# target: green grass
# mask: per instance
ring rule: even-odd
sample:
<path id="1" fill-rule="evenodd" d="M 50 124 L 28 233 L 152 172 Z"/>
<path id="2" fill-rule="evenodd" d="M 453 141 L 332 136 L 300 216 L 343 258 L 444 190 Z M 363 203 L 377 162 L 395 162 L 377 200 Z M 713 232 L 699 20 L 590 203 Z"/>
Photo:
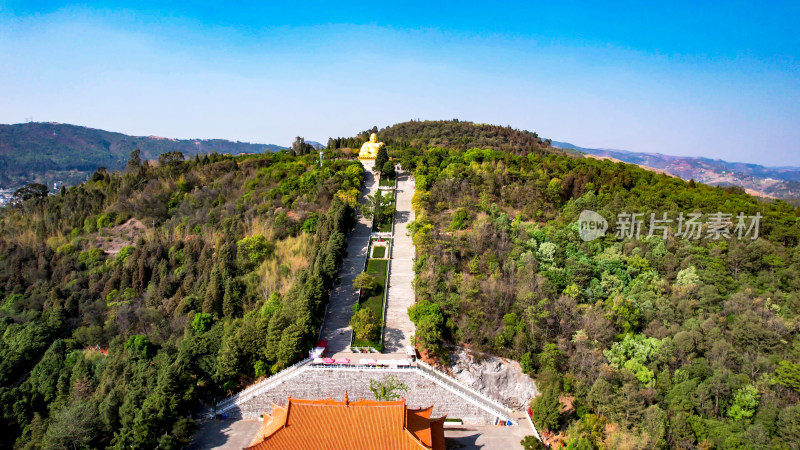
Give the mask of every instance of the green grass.
<path id="1" fill-rule="evenodd" d="M 387 220 L 382 220 L 381 223 L 374 227 L 374 231 L 381 232 L 391 232 L 392 230 L 392 217 L 389 217 L 385 219 Z"/>
<path id="2" fill-rule="evenodd" d="M 386 254 L 386 247 L 378 246 L 374 247 L 373 246 L 372 258 L 384 258 Z"/>
<path id="3" fill-rule="evenodd" d="M 369 308 L 376 317 L 382 320 L 383 316 L 383 308 L 384 292 L 386 288 L 388 264 L 388 260 L 377 260 L 369 259 L 366 272 L 375 278 L 378 288 L 367 298 L 362 298 L 360 304 L 360 308 Z M 354 339 L 353 345 L 358 347 L 367 346 L 374 347 L 380 343 L 380 337 L 376 342 Z"/>
<path id="4" fill-rule="evenodd" d="M 391 187 L 395 185 L 395 180 L 392 178 L 387 178 L 381 177 L 380 180 L 379 185 L 382 186 L 389 186 Z"/>

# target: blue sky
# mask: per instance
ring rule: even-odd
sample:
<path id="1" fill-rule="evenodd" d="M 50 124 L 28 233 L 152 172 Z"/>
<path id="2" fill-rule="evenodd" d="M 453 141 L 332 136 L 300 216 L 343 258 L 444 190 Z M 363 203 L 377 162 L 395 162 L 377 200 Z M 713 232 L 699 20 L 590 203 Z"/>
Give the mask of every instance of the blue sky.
<path id="1" fill-rule="evenodd" d="M 218 138 L 288 145 L 296 135 L 324 142 L 330 136 L 345 136 L 376 125 L 380 127 L 411 119 L 459 119 L 506 125 L 534 131 L 545 137 L 585 146 L 713 157 L 771 165 L 800 165 L 800 36 L 796 24 L 800 19 L 800 2 L 540 2 L 428 2 L 397 5 L 315 2 L 257 5 L 235 2 L 105 2 L 79 3 L 0 0 L 0 123 L 17 123 L 25 120 L 66 122 L 133 134 L 186 138 Z"/>

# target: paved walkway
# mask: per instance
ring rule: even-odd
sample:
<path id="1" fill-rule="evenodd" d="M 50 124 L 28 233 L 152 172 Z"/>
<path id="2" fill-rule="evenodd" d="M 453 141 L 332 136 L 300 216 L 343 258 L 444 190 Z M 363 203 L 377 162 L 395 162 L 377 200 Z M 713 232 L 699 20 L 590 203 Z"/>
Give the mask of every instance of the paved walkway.
<path id="1" fill-rule="evenodd" d="M 449 448 L 458 448 L 463 450 L 484 449 L 522 449 L 520 442 L 527 435 L 532 434 L 531 430 L 524 421 L 518 425 L 510 426 L 480 425 L 455 425 L 445 424 L 444 435 Z"/>
<path id="2" fill-rule="evenodd" d="M 189 450 L 240 450 L 250 444 L 262 422 L 256 419 L 240 419 L 238 420 L 212 420 L 202 424 L 189 446 Z"/>
<path id="3" fill-rule="evenodd" d="M 341 353 L 348 353 L 352 332 L 349 323 L 353 312 L 352 308 L 358 298 L 358 293 L 352 286 L 353 279 L 363 270 L 371 232 L 371 220 L 367 219 L 362 216 L 348 238 L 347 254 L 343 261 L 338 275 L 340 280 L 334 287 L 331 293 L 328 308 L 320 338 L 328 341 L 326 355 L 335 355 L 341 357 L 351 357 Z M 366 168 L 364 185 L 359 201 L 363 204 L 367 195 L 371 195 L 376 192 L 378 185 L 377 178 L 370 168 Z M 341 329 L 345 331 L 341 334 L 337 331 Z"/>
<path id="4" fill-rule="evenodd" d="M 401 173 L 398 178 L 395 222 L 391 258 L 386 317 L 386 327 L 384 331 L 384 352 L 404 352 L 406 346 L 410 344 L 410 339 L 414 326 L 408 316 L 407 308 L 414 304 L 415 298 L 412 283 L 414 277 L 413 268 L 415 249 L 411 238 L 407 229 L 407 225 L 416 218 L 410 204 L 415 191 L 415 184 L 408 173 Z"/>

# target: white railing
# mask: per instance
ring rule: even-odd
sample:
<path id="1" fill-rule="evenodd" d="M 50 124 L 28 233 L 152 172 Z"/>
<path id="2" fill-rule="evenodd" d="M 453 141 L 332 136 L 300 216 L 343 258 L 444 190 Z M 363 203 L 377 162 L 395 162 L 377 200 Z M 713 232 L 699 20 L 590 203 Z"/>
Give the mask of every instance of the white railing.
<path id="1" fill-rule="evenodd" d="M 299 369 L 309 363 L 311 359 L 305 359 L 263 380 L 256 383 L 223 401 L 217 404 L 216 409 L 217 414 L 226 412 L 239 403 L 247 401 L 291 375 L 299 373 Z"/>
<path id="2" fill-rule="evenodd" d="M 511 417 L 506 407 L 475 391 L 455 380 L 433 369 L 429 366 L 425 367 L 419 365 L 420 361 L 417 361 L 417 366 L 404 367 L 392 366 L 335 365 L 312 365 L 308 366 L 308 370 L 321 370 L 328 369 L 340 371 L 378 371 L 401 372 L 415 372 L 419 373 L 437 384 L 441 387 L 453 393 L 479 408 L 490 413 L 497 419 L 505 420 Z"/>
<path id="3" fill-rule="evenodd" d="M 544 442 L 540 435 L 539 435 L 538 431 L 533 422 L 531 417 L 526 410 L 525 415 L 527 419 L 527 420 L 531 427 L 533 431 L 533 435 L 541 442 Z"/>
<path id="4" fill-rule="evenodd" d="M 510 415 L 503 409 L 499 410 L 485 403 L 482 398 L 476 398 L 476 397 L 459 386 L 445 382 L 439 378 L 419 368 L 419 373 L 433 381 L 444 389 L 451 392 L 477 407 L 489 413 L 495 417 L 495 425 L 500 420 L 504 421 L 509 418 Z"/>
<path id="5" fill-rule="evenodd" d="M 365 371 L 380 371 L 403 372 L 417 372 L 418 368 L 411 366 L 406 367 L 402 366 L 390 366 L 360 365 L 343 365 L 330 364 L 328 365 L 322 364 L 321 364 L 307 366 L 309 370 L 315 370 L 334 369 L 338 371 L 354 371 L 358 372 Z"/>
<path id="6" fill-rule="evenodd" d="M 456 390 L 476 401 L 484 403 L 483 409 L 491 408 L 493 411 L 491 412 L 497 416 L 499 411 L 504 418 L 509 418 L 510 414 L 506 406 L 471 388 L 451 377 L 437 370 L 419 359 L 416 363 L 423 373 L 427 374 L 433 379 L 437 380 Z"/>
<path id="7" fill-rule="evenodd" d="M 306 359 L 274 375 L 251 386 L 239 393 L 216 405 L 216 414 L 221 414 L 244 402 L 248 401 L 279 383 L 284 382 L 289 378 L 308 370 L 332 369 L 342 371 L 379 371 L 402 372 L 417 372 L 431 380 L 443 388 L 457 395 L 477 407 L 491 414 L 498 420 L 506 420 L 510 418 L 508 408 L 454 379 L 442 373 L 421 361 L 416 361 L 417 366 L 405 367 L 398 367 L 394 366 L 386 367 L 350 365 L 309 365 L 310 360 Z M 537 430 L 528 417 L 528 419 L 536 437 L 541 440 Z"/>

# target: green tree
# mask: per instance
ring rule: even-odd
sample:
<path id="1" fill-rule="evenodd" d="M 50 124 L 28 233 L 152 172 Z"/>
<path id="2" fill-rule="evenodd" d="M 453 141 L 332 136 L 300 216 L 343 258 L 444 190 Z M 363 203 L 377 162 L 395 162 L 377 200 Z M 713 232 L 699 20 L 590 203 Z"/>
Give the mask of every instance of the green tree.
<path id="1" fill-rule="evenodd" d="M 540 441 L 533 435 L 529 435 L 524 437 L 520 442 L 524 450 L 539 450 L 545 448 L 544 444 Z"/>
<path id="2" fill-rule="evenodd" d="M 752 417 L 759 402 L 759 393 L 756 387 L 751 384 L 748 384 L 739 389 L 735 394 L 731 406 L 728 410 L 727 415 L 735 420 Z"/>
<path id="3" fill-rule="evenodd" d="M 219 315 L 221 312 L 222 303 L 224 295 L 225 283 L 222 272 L 219 265 L 215 265 L 210 275 L 210 279 L 206 289 L 203 305 L 203 312 Z"/>
<path id="4" fill-rule="evenodd" d="M 203 333 L 209 330 L 212 324 L 213 320 L 212 316 L 210 314 L 201 312 L 197 312 L 194 316 L 192 323 L 192 328 L 198 333 Z"/>
<path id="5" fill-rule="evenodd" d="M 42 444 L 42 449 L 60 449 L 95 448 L 100 428 L 100 423 L 96 407 L 92 401 L 78 401 L 64 407 L 56 413 L 44 436 Z"/>
<path id="6" fill-rule="evenodd" d="M 788 388 L 792 389 L 796 392 L 800 393 L 800 365 L 795 364 L 785 360 L 778 362 L 778 366 L 775 371 L 774 381 L 778 384 L 782 385 Z"/>
<path id="7" fill-rule="evenodd" d="M 414 342 L 422 347 L 437 353 L 441 349 L 443 333 L 444 319 L 440 307 L 436 304 L 424 299 L 409 307 L 408 311 L 410 318 L 416 327 L 414 335 Z"/>
<path id="8" fill-rule="evenodd" d="M 778 437 L 783 443 L 800 442 L 800 405 L 795 404 L 795 405 L 788 406 L 781 410 L 776 421 L 776 433 Z"/>
<path id="9" fill-rule="evenodd" d="M 303 331 L 298 324 L 292 324 L 285 330 L 278 346 L 277 359 L 278 363 L 285 364 L 291 363 L 300 353 L 301 349 L 300 345 L 303 338 Z"/>
<path id="10" fill-rule="evenodd" d="M 264 361 L 260 360 L 258 360 L 254 365 L 254 375 L 258 378 L 265 377 L 268 371 L 268 366 Z"/>
<path id="11" fill-rule="evenodd" d="M 225 282 L 222 306 L 223 315 L 226 317 L 235 317 L 240 315 L 242 306 L 241 301 L 241 296 L 235 287 L 235 282 L 229 277 Z"/>
<path id="12" fill-rule="evenodd" d="M 553 343 L 547 343 L 544 347 L 541 353 L 537 354 L 537 360 L 538 358 L 540 368 L 550 368 L 556 370 L 558 370 L 561 364 L 563 357 L 563 353 L 559 350 L 557 345 Z"/>
<path id="13" fill-rule="evenodd" d="M 373 170 L 380 172 L 383 168 L 385 164 L 389 161 L 388 154 L 387 150 L 385 145 L 380 147 L 376 155 L 375 164 Z"/>
<path id="14" fill-rule="evenodd" d="M 370 389 L 377 401 L 392 401 L 400 398 L 400 392 L 407 392 L 409 387 L 393 375 L 389 375 L 383 382 L 375 379 L 370 379 L 369 383 L 370 385 Z"/>
<path id="15" fill-rule="evenodd" d="M 364 291 L 367 297 L 371 291 L 377 287 L 377 283 L 374 277 L 366 272 L 362 272 L 355 277 L 352 284 L 354 289 L 360 289 Z"/>
<path id="16" fill-rule="evenodd" d="M 42 199 L 48 196 L 48 187 L 39 183 L 31 183 L 18 188 L 13 195 L 13 202 L 18 205 L 27 200 L 32 199 Z"/>
<path id="17" fill-rule="evenodd" d="M 364 217 L 373 219 L 376 224 L 382 223 L 385 218 L 394 214 L 394 205 L 392 199 L 389 195 L 384 195 L 381 191 L 377 191 L 372 195 L 367 197 L 366 201 L 363 206 L 362 204 L 361 211 Z"/>
<path id="18" fill-rule="evenodd" d="M 126 165 L 126 172 L 130 173 L 134 173 L 138 172 L 141 168 L 142 163 L 141 158 L 141 151 L 138 149 L 134 149 L 130 154 L 129 159 Z"/>
<path id="19" fill-rule="evenodd" d="M 275 245 L 271 243 L 262 234 L 255 234 L 255 235 L 244 238 L 237 242 L 238 252 L 239 258 L 243 260 L 250 268 L 259 264 L 274 252 Z"/>
<path id="20" fill-rule="evenodd" d="M 435 353 L 439 353 L 442 348 L 442 343 L 443 336 L 442 329 L 444 322 L 442 316 L 432 316 L 423 316 L 416 325 L 416 328 L 414 336 L 414 343 Z"/>
<path id="21" fill-rule="evenodd" d="M 532 402 L 531 407 L 535 424 L 539 428 L 555 432 L 559 427 L 561 405 L 559 401 L 559 392 L 553 387 L 549 387 L 544 390 L 540 396 L 535 398 Z"/>
<path id="22" fill-rule="evenodd" d="M 152 349 L 152 345 L 149 338 L 145 335 L 131 335 L 125 345 L 125 349 L 132 351 L 142 356 L 146 357 L 150 355 Z"/>
<path id="23" fill-rule="evenodd" d="M 159 166 L 163 167 L 167 167 L 171 169 L 175 169 L 183 163 L 185 158 L 183 153 L 179 151 L 172 151 L 161 154 L 158 158 Z"/>
<path id="24" fill-rule="evenodd" d="M 383 165 L 381 171 L 381 176 L 386 178 L 389 179 L 393 179 L 396 177 L 396 173 L 394 165 L 395 164 L 391 161 L 386 161 Z"/>
<path id="25" fill-rule="evenodd" d="M 381 320 L 375 316 L 370 308 L 361 308 L 356 312 L 354 313 L 351 319 L 350 324 L 357 339 L 368 341 L 378 340 L 377 339 L 382 326 Z"/>

